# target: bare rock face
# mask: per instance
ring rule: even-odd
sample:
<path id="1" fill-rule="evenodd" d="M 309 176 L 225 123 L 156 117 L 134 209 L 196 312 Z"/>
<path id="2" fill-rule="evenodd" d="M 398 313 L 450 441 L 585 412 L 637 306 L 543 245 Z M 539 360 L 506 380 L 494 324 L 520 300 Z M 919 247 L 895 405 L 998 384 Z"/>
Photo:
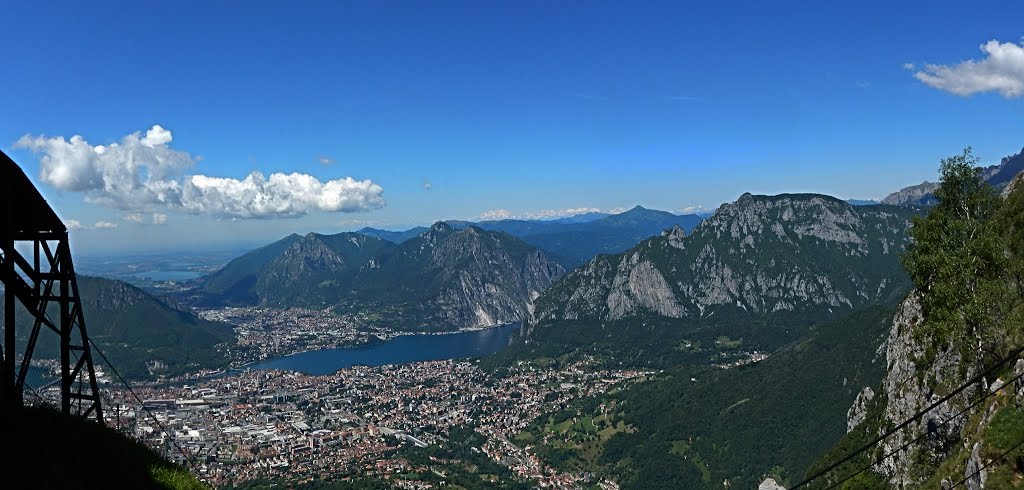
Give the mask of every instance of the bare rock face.
<path id="1" fill-rule="evenodd" d="M 670 246 L 680 249 L 685 248 L 684 240 L 686 236 L 685 230 L 678 225 L 675 225 L 672 229 L 666 230 L 662 233 L 662 236 L 667 238 L 667 241 Z"/>
<path id="2" fill-rule="evenodd" d="M 529 320 L 534 310 L 534 300 L 549 286 L 564 274 L 564 269 L 536 248 L 523 253 L 513 253 L 512 237 L 470 227 L 460 231 L 442 230 L 445 236 L 427 239 L 425 255 L 429 256 L 426 273 L 443 279 L 441 288 L 430 309 L 441 318 L 443 323 L 460 327 L 482 327 Z M 415 239 L 405 243 L 415 245 Z"/>
<path id="3" fill-rule="evenodd" d="M 1015 402 L 1018 407 L 1024 406 L 1024 359 L 1019 359 L 1016 363 L 1014 372 L 1016 378 L 1014 389 L 1015 387 Z"/>
<path id="4" fill-rule="evenodd" d="M 867 413 L 868 403 L 874 398 L 875 394 L 873 390 L 869 387 L 865 387 L 858 395 L 848 412 L 848 433 L 852 431 L 864 421 Z"/>
<path id="5" fill-rule="evenodd" d="M 988 167 L 983 170 L 982 177 L 991 184 L 998 188 L 1005 186 L 1019 176 L 1024 170 L 1024 148 L 1019 153 L 1005 157 L 1001 160 L 999 164 Z"/>
<path id="6" fill-rule="evenodd" d="M 578 319 L 581 313 L 585 314 L 593 308 L 593 306 L 603 301 L 607 302 L 608 292 L 614 279 L 614 268 L 609 257 L 605 256 L 599 256 L 588 264 L 577 270 L 574 275 L 580 283 L 581 287 L 572 290 L 570 295 L 564 303 L 564 312 L 550 311 L 552 317 L 560 313 L 565 319 Z"/>
<path id="7" fill-rule="evenodd" d="M 913 205 L 924 204 L 930 196 L 938 187 L 938 183 L 926 181 L 918 185 L 907 187 L 891 194 L 882 199 L 882 203 L 890 205 Z"/>
<path id="8" fill-rule="evenodd" d="M 901 275 L 898 254 L 904 248 L 910 211 L 884 206 L 855 207 L 832 197 L 811 194 L 768 196 L 743 195 L 735 202 L 723 205 L 688 236 L 678 227 L 642 242 L 627 252 L 612 256 L 599 256 L 555 285 L 539 299 L 534 321 L 577 319 L 615 320 L 649 314 L 667 318 L 706 318 L 721 309 L 740 310 L 743 315 L 762 315 L 782 311 L 851 309 L 890 298 L 904 286 L 891 279 Z"/>
<path id="9" fill-rule="evenodd" d="M 965 487 L 969 490 L 981 490 L 985 488 L 985 483 L 987 479 L 987 471 L 980 456 L 981 443 L 975 443 L 972 450 L 971 455 L 967 463 L 965 473 Z"/>
<path id="10" fill-rule="evenodd" d="M 975 375 L 973 371 L 961 372 L 962 358 L 958 349 L 947 349 L 936 354 L 933 360 L 926 359 L 924 346 L 914 338 L 914 330 L 922 321 L 921 305 L 918 294 L 912 293 L 902 304 L 894 319 L 886 347 L 888 368 L 883 387 L 887 401 L 883 414 L 883 426 L 895 426 L 942 398 L 941 388 Z M 939 406 L 920 419 L 888 438 L 880 445 L 883 452 L 889 455 L 873 468 L 878 473 L 885 476 L 894 487 L 900 488 L 920 483 L 920 476 L 913 475 L 912 469 L 915 463 L 923 461 L 941 461 L 953 451 L 960 442 L 960 435 L 968 419 L 969 413 L 949 420 L 969 403 L 972 390 L 968 389 Z M 903 450 L 896 450 L 925 432 L 927 436 Z"/>
<path id="11" fill-rule="evenodd" d="M 780 485 L 772 478 L 767 478 L 758 486 L 758 490 L 787 490 Z"/>
<path id="12" fill-rule="evenodd" d="M 1007 183 L 1006 187 L 1003 188 L 1001 195 L 1004 199 L 1021 186 L 1024 181 L 1024 172 L 1020 172 L 1022 173 L 1017 174 L 1014 178 Z"/>
<path id="13" fill-rule="evenodd" d="M 639 254 L 634 253 L 620 263 L 619 269 L 612 284 L 611 291 L 607 298 L 608 312 L 608 318 L 614 320 L 624 317 L 640 309 L 651 311 L 663 316 L 677 318 L 683 316 L 683 310 L 677 301 L 671 287 L 656 267 L 649 261 L 640 259 Z"/>

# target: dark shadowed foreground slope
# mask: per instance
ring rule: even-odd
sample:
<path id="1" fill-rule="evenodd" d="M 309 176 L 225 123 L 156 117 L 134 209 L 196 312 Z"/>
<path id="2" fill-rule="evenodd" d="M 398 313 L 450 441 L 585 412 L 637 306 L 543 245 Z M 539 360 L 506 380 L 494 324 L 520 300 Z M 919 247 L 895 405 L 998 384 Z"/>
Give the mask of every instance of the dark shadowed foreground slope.
<path id="1" fill-rule="evenodd" d="M 27 408 L 1 412 L 5 425 L 0 452 L 2 472 L 0 487 L 9 489 L 52 488 L 141 489 L 198 489 L 207 488 L 185 469 L 165 460 L 145 446 L 97 423 L 60 415 L 47 409 Z"/>

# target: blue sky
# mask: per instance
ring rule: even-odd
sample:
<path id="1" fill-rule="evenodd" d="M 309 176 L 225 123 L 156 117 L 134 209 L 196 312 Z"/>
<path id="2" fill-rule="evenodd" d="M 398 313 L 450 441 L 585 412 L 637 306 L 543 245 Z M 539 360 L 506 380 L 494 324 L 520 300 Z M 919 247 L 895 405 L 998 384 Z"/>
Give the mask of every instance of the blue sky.
<path id="1" fill-rule="evenodd" d="M 935 176 L 939 159 L 970 145 L 987 165 L 1024 147 L 1024 100 L 1013 86 L 986 85 L 975 75 L 1016 77 L 1024 7 L 1020 2 L 320 2 L 171 2 L 146 4 L 109 2 L 86 6 L 79 3 L 13 2 L 4 6 L 5 41 L 0 47 L 4 77 L 0 77 L 0 147 L 21 163 L 66 219 L 82 224 L 74 234 L 77 247 L 86 252 L 202 248 L 268 241 L 292 232 L 349 230 L 365 226 L 395 227 L 505 213 L 518 216 L 576 208 L 612 209 L 637 205 L 674 211 L 694 206 L 713 208 L 744 193 L 821 192 L 844 198 L 873 198 Z M 292 181 L 276 189 L 297 200 L 280 209 L 250 209 L 244 180 L 252 172 L 308 175 L 314 187 Z M 137 179 L 153 179 L 202 190 L 160 201 L 146 182 L 119 187 L 116 172 L 132 158 L 165 158 L 171 163 L 143 168 Z M 73 162 L 51 138 L 81 135 L 89 147 L 118 143 L 124 152 Z M 926 84 L 917 76 L 928 63 L 946 66 Z M 197 176 L 231 179 L 198 186 Z M 978 49 L 994 39 L 999 53 Z M 326 185 L 350 176 L 352 185 Z"/>

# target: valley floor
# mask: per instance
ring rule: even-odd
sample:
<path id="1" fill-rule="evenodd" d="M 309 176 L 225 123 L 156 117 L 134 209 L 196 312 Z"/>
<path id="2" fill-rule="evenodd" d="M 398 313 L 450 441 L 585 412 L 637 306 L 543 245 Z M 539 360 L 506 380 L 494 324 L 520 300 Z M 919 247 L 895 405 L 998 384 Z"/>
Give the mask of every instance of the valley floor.
<path id="1" fill-rule="evenodd" d="M 130 393 L 118 390 L 107 391 L 108 423 L 130 434 L 176 461 L 186 463 L 174 443 L 196 464 L 203 479 L 217 486 L 253 484 L 263 481 L 300 482 L 375 477 L 411 486 L 465 478 L 513 486 L 526 483 L 565 488 L 576 487 L 591 475 L 555 471 L 531 451 L 532 446 L 512 443 L 540 414 L 562 410 L 576 400 L 594 396 L 653 374 L 634 370 L 611 371 L 595 369 L 586 360 L 556 368 L 521 363 L 499 376 L 487 375 L 472 362 L 440 361 L 378 367 L 353 367 L 324 377 L 277 371 L 249 371 L 193 385 L 136 390 L 146 406 L 139 406 Z M 469 449 L 463 454 L 455 450 L 460 444 Z M 155 415 L 159 425 L 148 416 L 147 409 Z"/>

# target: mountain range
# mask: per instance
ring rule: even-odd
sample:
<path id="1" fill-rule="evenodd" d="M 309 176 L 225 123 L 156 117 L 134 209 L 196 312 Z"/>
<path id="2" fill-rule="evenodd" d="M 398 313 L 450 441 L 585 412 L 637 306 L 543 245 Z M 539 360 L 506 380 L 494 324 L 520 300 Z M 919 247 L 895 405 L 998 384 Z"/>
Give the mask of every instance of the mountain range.
<path id="1" fill-rule="evenodd" d="M 532 315 L 534 299 L 564 273 L 564 269 L 540 250 L 506 233 L 484 230 L 475 226 L 457 229 L 442 221 L 412 238 L 398 243 L 358 233 L 292 235 L 234 260 L 205 280 L 198 290 L 200 304 L 332 308 L 339 313 L 356 314 L 381 321 L 394 328 L 409 330 L 441 330 L 498 325 L 522 321 Z"/>
<path id="2" fill-rule="evenodd" d="M 650 382 L 567 409 L 579 417 L 594 417 L 608 410 L 633 429 L 606 440 L 537 448 L 538 454 L 558 454 L 554 464 L 611 476 L 625 488 L 713 488 L 724 479 L 741 488 L 753 488 L 768 474 L 798 476 L 843 433 L 846 411 L 858 393 L 859 385 L 877 383 L 885 368 L 872 360 L 898 301 L 912 286 L 899 261 L 915 209 L 884 205 L 854 205 L 828 196 L 811 194 L 745 195 L 723 206 L 688 234 L 678 227 L 648 239 L 621 254 L 599 256 L 563 277 L 537 300 L 536 311 L 521 341 L 484 363 L 496 367 L 526 359 L 566 359 L 587 355 L 606 365 L 664 370 Z"/>
<path id="3" fill-rule="evenodd" d="M 935 186 L 927 183 L 888 196 L 885 203 L 849 202 L 818 194 L 743 195 L 706 218 L 636 208 L 617 215 L 594 214 L 559 220 L 448 221 L 397 232 L 369 228 L 348 233 L 292 235 L 237 258 L 202 281 L 191 297 L 197 304 L 327 308 L 406 331 L 445 330 L 525 322 L 521 338 L 510 348 L 480 364 L 492 368 L 524 360 L 556 363 L 584 356 L 602 365 L 657 370 L 647 382 L 566 408 L 584 416 L 596 409 L 626 423 L 629 429 L 608 439 L 557 448 L 561 462 L 613 477 L 625 488 L 710 488 L 723 481 L 747 488 L 768 474 L 792 482 L 843 434 L 842 421 L 854 425 L 859 405 L 875 407 L 861 433 L 872 435 L 893 393 L 869 406 L 860 388 L 886 383 L 905 355 L 883 352 L 914 340 L 884 335 L 895 314 L 905 327 L 909 303 L 898 304 L 912 286 L 900 262 L 912 217 L 924 212 Z M 124 283 L 83 277 L 80 283 L 93 338 L 136 377 L 173 373 L 226 363 L 222 346 L 233 338 L 229 327 L 201 320 Z M 983 171 L 988 182 L 1001 189 L 1013 186 L 1005 174 L 1024 165 L 1024 158 L 1017 154 Z M 915 397 L 927 399 L 927 386 L 919 386 Z"/>
<path id="4" fill-rule="evenodd" d="M 913 209 L 890 206 L 854 206 L 832 197 L 808 194 L 757 196 L 745 194 L 735 202 L 724 205 L 688 235 L 679 227 L 644 241 L 620 255 L 601 255 L 567 275 L 538 299 L 534 318 L 526 330 L 533 340 L 527 348 L 568 352 L 588 345 L 617 352 L 631 351 L 630 357 L 679 357 L 673 341 L 679 341 L 684 332 L 704 332 L 711 340 L 721 335 L 739 335 L 777 346 L 797 338 L 811 322 L 892 300 L 907 290 L 907 280 L 899 261 Z"/>
<path id="5" fill-rule="evenodd" d="M 1024 148 L 1019 153 L 1005 157 L 998 164 L 987 167 L 981 169 L 982 178 L 998 190 L 1004 189 L 1010 181 L 1024 170 Z M 906 206 L 930 206 L 935 204 L 935 199 L 932 194 L 937 187 L 937 183 L 926 181 L 922 183 L 901 189 L 888 195 L 882 200 L 883 204 Z"/>
<path id="6" fill-rule="evenodd" d="M 505 232 L 546 252 L 567 269 L 572 269 L 599 254 L 610 254 L 619 253 L 635 245 L 642 240 L 657 235 L 666 229 L 678 226 L 687 231 L 691 230 L 704 218 L 694 214 L 677 215 L 669 212 L 649 209 L 638 206 L 619 214 L 590 213 L 550 220 L 530 220 L 514 219 L 494 220 L 477 222 L 450 220 L 445 222 L 456 229 L 474 226 L 484 230 Z M 397 243 L 401 243 L 417 236 L 427 228 L 416 227 L 402 231 L 391 231 L 368 228 L 360 229 L 357 233 L 374 236 Z"/>

